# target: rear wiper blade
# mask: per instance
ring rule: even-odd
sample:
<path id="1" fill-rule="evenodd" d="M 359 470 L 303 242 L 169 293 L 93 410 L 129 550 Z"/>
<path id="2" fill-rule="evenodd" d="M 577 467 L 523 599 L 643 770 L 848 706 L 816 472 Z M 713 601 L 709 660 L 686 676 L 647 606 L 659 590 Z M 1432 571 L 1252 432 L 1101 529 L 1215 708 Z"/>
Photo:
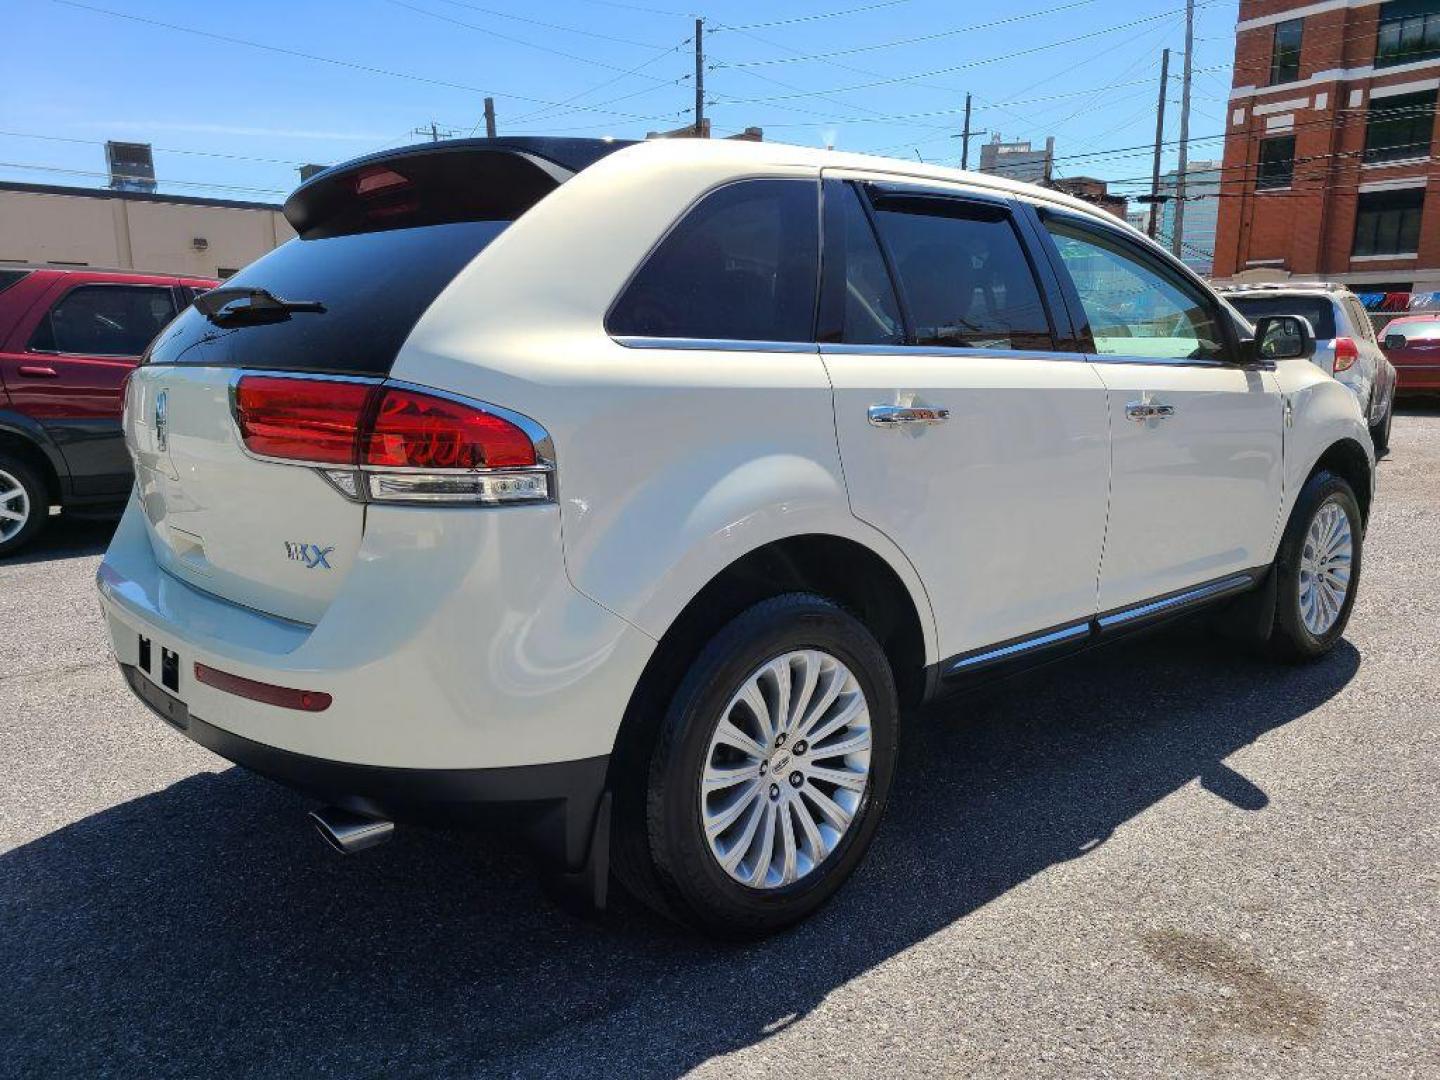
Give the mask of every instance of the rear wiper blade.
<path id="1" fill-rule="evenodd" d="M 221 326 L 231 326 L 265 324 L 286 321 L 295 313 L 325 313 L 325 306 L 318 301 L 286 300 L 260 288 L 235 286 L 215 288 L 196 297 L 192 303 L 209 321 Z"/>

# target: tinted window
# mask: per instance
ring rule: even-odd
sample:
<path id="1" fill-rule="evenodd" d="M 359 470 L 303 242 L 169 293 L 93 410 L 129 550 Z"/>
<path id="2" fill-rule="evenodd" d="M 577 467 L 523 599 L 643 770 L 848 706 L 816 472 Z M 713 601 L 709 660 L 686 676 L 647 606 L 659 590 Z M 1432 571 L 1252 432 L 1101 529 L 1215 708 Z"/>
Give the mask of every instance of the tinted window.
<path id="1" fill-rule="evenodd" d="M 1416 93 L 1372 98 L 1367 116 L 1364 158 L 1368 161 L 1390 161 L 1429 156 L 1436 111 L 1436 91 L 1432 90 Z"/>
<path id="2" fill-rule="evenodd" d="M 1048 317 L 1028 261 L 1007 211 L 1002 208 L 956 200 L 882 196 L 877 203 L 876 222 L 897 273 L 917 345 L 999 349 L 1053 349 Z"/>
<path id="3" fill-rule="evenodd" d="M 706 196 L 662 241 L 641 267 L 611 311 L 605 326 L 610 334 L 670 338 L 805 342 L 813 340 L 818 268 L 818 183 L 800 180 L 752 180 L 730 184 Z"/>
<path id="4" fill-rule="evenodd" d="M 1299 65 L 1304 22 L 1303 18 L 1289 20 L 1276 24 L 1274 32 L 1270 78 L 1271 85 L 1297 80 L 1299 76 Z"/>
<path id="5" fill-rule="evenodd" d="M 62 297 L 37 328 L 30 344 L 31 349 L 87 355 L 140 356 L 154 337 L 176 315 L 173 294 L 169 288 L 119 285 L 77 286 Z"/>
<path id="6" fill-rule="evenodd" d="M 1422 60 L 1440 56 L 1440 7 L 1431 0 L 1395 0 L 1380 6 L 1379 25 L 1376 44 L 1375 67 L 1383 67 Z"/>
<path id="7" fill-rule="evenodd" d="M 30 272 L 27 270 L 12 270 L 0 269 L 0 292 L 3 292 L 24 278 Z"/>
<path id="8" fill-rule="evenodd" d="M 1257 189 L 1268 189 L 1289 187 L 1293 181 L 1295 137 L 1293 135 L 1262 140 L 1260 144 L 1256 184 Z"/>
<path id="9" fill-rule="evenodd" d="M 1097 227 L 1093 229 L 1051 219 L 1046 223 L 1077 292 L 1089 323 L 1096 353 L 1160 359 L 1218 359 L 1223 355 L 1225 338 L 1219 319 L 1220 308 L 1204 292 L 1173 269 L 1123 239 Z"/>
<path id="10" fill-rule="evenodd" d="M 1336 336 L 1336 321 L 1331 301 L 1325 297 L 1281 296 L 1230 296 L 1228 301 L 1252 323 L 1263 316 L 1282 315 L 1291 315 L 1303 317 L 1309 321 L 1317 339 L 1329 339 Z"/>
<path id="11" fill-rule="evenodd" d="M 1415 254 L 1418 250 L 1420 227 L 1425 191 L 1423 187 L 1396 190 L 1365 192 L 1358 195 L 1355 235 L 1352 254 L 1359 256 L 1390 254 Z"/>
<path id="12" fill-rule="evenodd" d="M 401 346 L 421 315 L 454 277 L 508 225 L 509 221 L 475 221 L 340 236 L 326 239 L 293 239 L 248 266 L 226 282 L 227 286 L 257 286 L 287 300 L 317 300 L 325 306 L 324 314 L 298 313 L 285 322 L 221 329 L 191 306 L 156 343 L 149 361 L 256 367 L 264 369 L 371 374 L 387 374 Z"/>
<path id="13" fill-rule="evenodd" d="M 848 183 L 835 189 L 843 207 L 843 226 L 840 230 L 840 243 L 831 248 L 844 262 L 844 297 L 841 341 L 862 344 L 902 344 L 906 333 L 890 276 L 858 192 Z"/>

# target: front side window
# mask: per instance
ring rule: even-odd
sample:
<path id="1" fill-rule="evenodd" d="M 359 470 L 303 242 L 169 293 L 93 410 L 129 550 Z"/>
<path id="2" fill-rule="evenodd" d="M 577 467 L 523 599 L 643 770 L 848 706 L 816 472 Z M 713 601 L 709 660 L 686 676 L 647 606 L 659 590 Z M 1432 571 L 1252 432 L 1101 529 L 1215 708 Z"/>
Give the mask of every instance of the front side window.
<path id="1" fill-rule="evenodd" d="M 111 285 L 94 285 L 75 287 L 58 301 L 37 328 L 30 343 L 31 350 L 85 355 L 139 357 L 150 342 L 176 314 L 172 291 L 166 287 Z"/>
<path id="2" fill-rule="evenodd" d="M 1353 256 L 1412 255 L 1418 252 L 1425 188 L 1417 187 L 1397 190 L 1365 192 L 1358 196 L 1355 236 L 1352 252 Z"/>
<path id="3" fill-rule="evenodd" d="M 1220 320 L 1220 306 L 1180 274 L 1122 239 L 1099 227 L 1090 228 L 1059 219 L 1047 219 L 1046 224 L 1078 295 L 1088 321 L 1095 354 L 1163 360 L 1213 360 L 1223 358 L 1225 338 Z"/>
<path id="4" fill-rule="evenodd" d="M 1436 91 L 1432 89 L 1422 92 L 1384 97 L 1373 97 L 1367 115 L 1364 157 L 1366 161 L 1390 161 L 1429 156 L 1435 119 Z"/>
<path id="5" fill-rule="evenodd" d="M 1031 266 L 1006 208 L 943 198 L 881 196 L 876 203 L 876 222 L 896 273 L 912 326 L 913 344 L 932 347 L 1013 350 L 1047 350 L 1055 348 L 1048 317 Z"/>
<path id="6" fill-rule="evenodd" d="M 1375 65 L 1379 68 L 1440 57 L 1440 3 L 1435 0 L 1395 0 L 1380 6 Z"/>
<path id="7" fill-rule="evenodd" d="M 1256 184 L 1256 189 L 1267 189 L 1286 188 L 1291 186 L 1294 172 L 1295 140 L 1293 135 L 1262 140 L 1260 144 Z"/>
<path id="8" fill-rule="evenodd" d="M 708 194 L 662 241 L 637 272 L 609 314 L 605 326 L 611 335 L 685 339 L 796 342 L 813 341 L 819 257 L 818 186 L 816 181 L 763 179 L 733 183 Z"/>
<path id="9" fill-rule="evenodd" d="M 1270 85 L 1296 81 L 1299 77 L 1301 44 L 1303 35 L 1304 19 L 1293 19 L 1276 24 L 1274 31 L 1270 77 Z"/>

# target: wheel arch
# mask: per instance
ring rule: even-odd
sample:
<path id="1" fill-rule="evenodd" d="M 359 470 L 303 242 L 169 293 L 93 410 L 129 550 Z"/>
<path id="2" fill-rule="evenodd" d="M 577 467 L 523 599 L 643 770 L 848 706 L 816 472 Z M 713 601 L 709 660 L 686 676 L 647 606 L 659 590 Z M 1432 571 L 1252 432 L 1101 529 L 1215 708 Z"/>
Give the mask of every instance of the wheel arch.
<path id="1" fill-rule="evenodd" d="M 873 632 L 890 662 L 902 705 L 917 705 L 924 696 L 927 650 L 932 649 L 933 631 L 927 598 L 916 595 L 901 573 L 881 553 L 854 539 L 830 533 L 806 533 L 773 540 L 758 546 L 732 561 L 707 581 L 672 620 L 660 638 L 635 687 L 618 732 L 612 759 L 612 776 L 637 767 L 637 757 L 645 752 L 654 728 L 695 654 L 709 639 L 738 614 L 761 601 L 790 592 L 813 592 L 840 603 Z"/>
<path id="2" fill-rule="evenodd" d="M 1322 453 L 1307 474 L 1306 480 L 1322 469 L 1332 472 L 1344 479 L 1354 491 L 1361 510 L 1362 519 L 1367 525 L 1373 498 L 1373 476 L 1369 455 L 1356 439 L 1346 437 L 1333 442 Z"/>
<path id="3" fill-rule="evenodd" d="M 12 454 L 24 461 L 37 471 L 46 485 L 51 504 L 58 504 L 63 501 L 67 486 L 68 474 L 63 458 L 40 426 L 23 415 L 5 411 L 0 413 L 0 451 Z"/>

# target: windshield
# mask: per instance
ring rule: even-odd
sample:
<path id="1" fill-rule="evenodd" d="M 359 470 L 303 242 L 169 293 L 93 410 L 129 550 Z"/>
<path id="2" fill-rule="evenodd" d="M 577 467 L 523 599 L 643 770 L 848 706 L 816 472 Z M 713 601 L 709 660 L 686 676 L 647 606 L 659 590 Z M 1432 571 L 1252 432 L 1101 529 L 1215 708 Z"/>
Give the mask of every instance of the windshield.
<path id="1" fill-rule="evenodd" d="M 1333 339 L 1336 335 L 1336 326 L 1333 305 L 1328 297 L 1228 295 L 1226 299 L 1252 323 L 1264 316 L 1285 315 L 1299 316 L 1309 320 L 1317 340 Z"/>

